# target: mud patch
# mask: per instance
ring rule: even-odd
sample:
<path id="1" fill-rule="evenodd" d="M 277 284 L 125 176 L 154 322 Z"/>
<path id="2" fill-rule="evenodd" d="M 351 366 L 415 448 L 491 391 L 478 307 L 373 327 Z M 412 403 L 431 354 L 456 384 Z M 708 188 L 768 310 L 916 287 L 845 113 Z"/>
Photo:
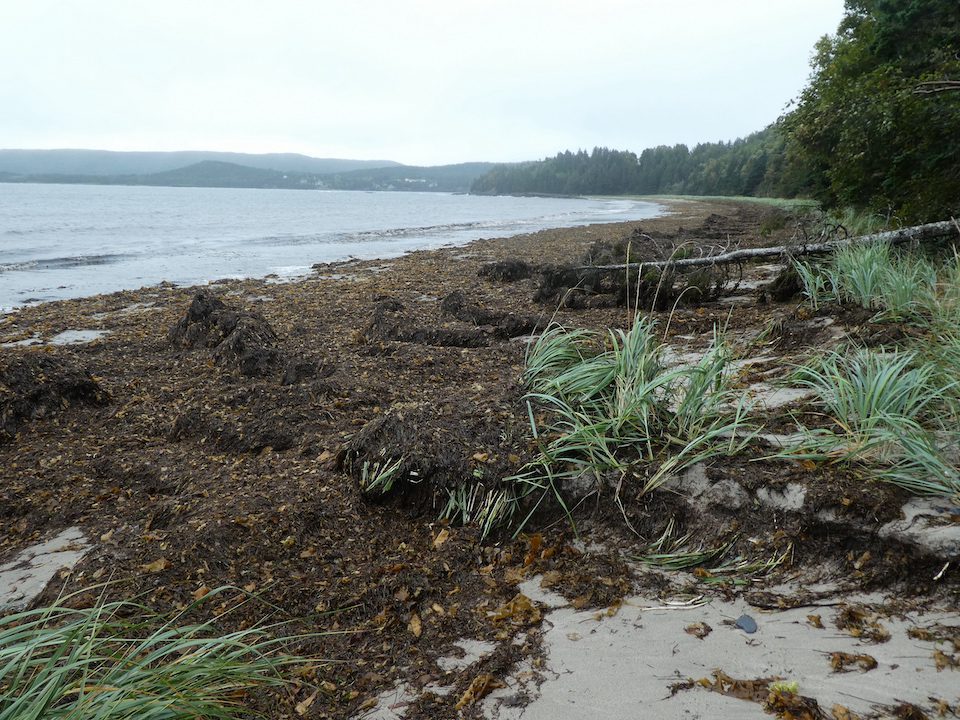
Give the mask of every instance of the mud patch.
<path id="1" fill-rule="evenodd" d="M 588 251 L 577 267 L 559 266 L 543 268 L 539 274 L 534 300 L 571 308 L 623 306 L 629 304 L 654 310 L 668 310 L 678 304 L 697 304 L 715 300 L 738 284 L 741 274 L 736 266 L 697 267 L 662 270 L 654 268 L 611 269 L 607 267 L 650 260 L 665 260 L 677 257 L 676 253 L 670 251 L 670 247 L 649 246 L 639 252 L 633 236 L 615 242 L 597 241 Z"/>
<path id="2" fill-rule="evenodd" d="M 772 281 L 762 289 L 775 301 L 778 302 L 786 302 L 798 297 L 803 289 L 802 282 L 796 270 L 791 264 L 782 269 Z"/>
<path id="3" fill-rule="evenodd" d="M 288 363 L 284 370 L 281 380 L 281 385 L 294 385 L 302 383 L 308 380 L 325 381 L 333 375 L 337 370 L 337 366 L 302 360 L 295 360 Z"/>
<path id="4" fill-rule="evenodd" d="M 530 278 L 534 272 L 534 267 L 530 264 L 522 260 L 514 259 L 507 259 L 486 264 L 479 269 L 478 276 L 501 282 L 515 282 L 521 280 Z"/>

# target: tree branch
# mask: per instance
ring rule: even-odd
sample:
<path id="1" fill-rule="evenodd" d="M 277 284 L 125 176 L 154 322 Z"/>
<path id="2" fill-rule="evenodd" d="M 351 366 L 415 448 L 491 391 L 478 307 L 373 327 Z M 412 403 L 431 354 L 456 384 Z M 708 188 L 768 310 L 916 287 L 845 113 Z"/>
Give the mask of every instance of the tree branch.
<path id="1" fill-rule="evenodd" d="M 960 91 L 960 80 L 943 80 L 941 81 L 928 81 L 919 83 L 914 89 L 914 94 L 932 94 L 953 91 Z"/>
<path id="2" fill-rule="evenodd" d="M 583 266 L 572 269 L 579 271 L 594 270 L 610 271 L 649 268 L 656 269 L 710 266 L 721 265 L 756 259 L 830 253 L 839 248 L 854 244 L 876 242 L 898 244 L 910 241 L 919 241 L 948 236 L 959 232 L 952 220 L 933 223 L 835 241 L 810 244 L 787 245 L 764 248 L 743 249 L 709 257 L 689 258 L 674 260 L 640 262 L 627 264 Z"/>

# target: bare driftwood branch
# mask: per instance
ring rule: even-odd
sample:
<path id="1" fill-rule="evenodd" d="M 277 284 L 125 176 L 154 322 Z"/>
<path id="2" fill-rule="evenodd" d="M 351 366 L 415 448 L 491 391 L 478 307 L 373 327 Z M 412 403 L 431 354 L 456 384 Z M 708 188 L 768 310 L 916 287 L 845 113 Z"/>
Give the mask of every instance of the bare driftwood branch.
<path id="1" fill-rule="evenodd" d="M 742 249 L 707 257 L 685 258 L 674 260 L 639 262 L 627 264 L 585 266 L 574 268 L 574 270 L 622 270 L 638 268 L 649 268 L 654 269 L 715 266 L 767 258 L 792 257 L 806 255 L 829 253 L 848 245 L 873 242 L 896 244 L 912 241 L 920 241 L 949 236 L 958 232 L 954 222 L 949 220 L 841 240 L 809 244 L 787 245 L 763 248 Z"/>
<path id="2" fill-rule="evenodd" d="M 930 94 L 954 91 L 960 91 L 960 80 L 944 80 L 940 81 L 930 81 L 919 83 L 914 89 L 914 93 L 919 94 Z"/>

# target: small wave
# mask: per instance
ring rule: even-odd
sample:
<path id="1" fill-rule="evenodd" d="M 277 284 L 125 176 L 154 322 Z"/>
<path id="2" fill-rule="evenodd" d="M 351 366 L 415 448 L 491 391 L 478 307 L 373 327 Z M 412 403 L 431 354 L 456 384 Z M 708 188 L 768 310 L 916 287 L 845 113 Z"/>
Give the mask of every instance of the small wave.
<path id="1" fill-rule="evenodd" d="M 477 221 L 421 226 L 401 227 L 340 233 L 333 233 L 298 235 L 275 235 L 247 240 L 247 244 L 262 245 L 305 245 L 312 244 L 354 242 L 359 243 L 401 238 L 429 236 L 483 229 L 492 229 L 517 225 L 522 221 L 515 220 L 503 220 L 499 221 Z"/>
<path id="2" fill-rule="evenodd" d="M 386 239 L 440 235 L 444 234 L 509 227 L 519 223 L 515 220 L 500 220 L 498 221 L 476 221 L 422 226 L 391 228 L 381 230 L 361 231 L 338 235 L 338 241 L 363 242 L 376 241 Z"/>
<path id="3" fill-rule="evenodd" d="M 69 256 L 52 258 L 41 258 L 9 263 L 0 263 L 0 273 L 21 271 L 66 269 L 86 266 L 107 265 L 132 256 L 128 254 L 98 254 L 92 255 Z"/>
<path id="4" fill-rule="evenodd" d="M 329 240 L 329 234 L 308 234 L 304 235 L 280 235 L 259 237 L 245 240 L 244 242 L 249 245 L 282 246 L 294 246 L 315 244 L 324 242 Z"/>
<path id="5" fill-rule="evenodd" d="M 5 236 L 12 236 L 17 237 L 24 236 L 58 234 L 65 233 L 71 234 L 94 233 L 99 233 L 110 230 L 117 230 L 124 229 L 120 226 L 92 225 L 73 225 L 69 224 L 41 225 L 38 224 L 32 227 L 22 228 L 8 228 L 1 233 Z"/>

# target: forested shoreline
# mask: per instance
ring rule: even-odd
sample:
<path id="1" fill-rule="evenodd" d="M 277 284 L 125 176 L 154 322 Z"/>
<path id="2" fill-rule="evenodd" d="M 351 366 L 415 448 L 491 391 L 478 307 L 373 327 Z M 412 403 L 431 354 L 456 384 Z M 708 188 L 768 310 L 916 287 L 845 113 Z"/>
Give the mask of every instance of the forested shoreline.
<path id="1" fill-rule="evenodd" d="M 541 193 L 566 195 L 587 194 L 657 194 L 795 196 L 803 194 L 807 189 L 808 180 L 803 168 L 790 169 L 785 167 L 787 163 L 783 135 L 775 125 L 733 142 L 702 143 L 690 148 L 684 144 L 647 148 L 639 156 L 632 152 L 597 147 L 591 151 L 563 152 L 554 157 L 540 161 L 498 166 L 474 182 L 472 192 L 483 194 Z"/>
<path id="2" fill-rule="evenodd" d="M 822 37 L 815 48 L 809 82 L 788 111 L 765 129 L 734 141 L 653 147 L 639 153 L 605 148 L 567 152 L 540 161 L 498 166 L 474 181 L 471 192 L 493 194 L 536 193 L 571 194 L 675 194 L 814 198 L 827 207 L 847 207 L 920 221 L 945 217 L 960 212 L 960 83 L 960 4 L 946 0 L 847 0 L 844 17 L 834 35 Z"/>

